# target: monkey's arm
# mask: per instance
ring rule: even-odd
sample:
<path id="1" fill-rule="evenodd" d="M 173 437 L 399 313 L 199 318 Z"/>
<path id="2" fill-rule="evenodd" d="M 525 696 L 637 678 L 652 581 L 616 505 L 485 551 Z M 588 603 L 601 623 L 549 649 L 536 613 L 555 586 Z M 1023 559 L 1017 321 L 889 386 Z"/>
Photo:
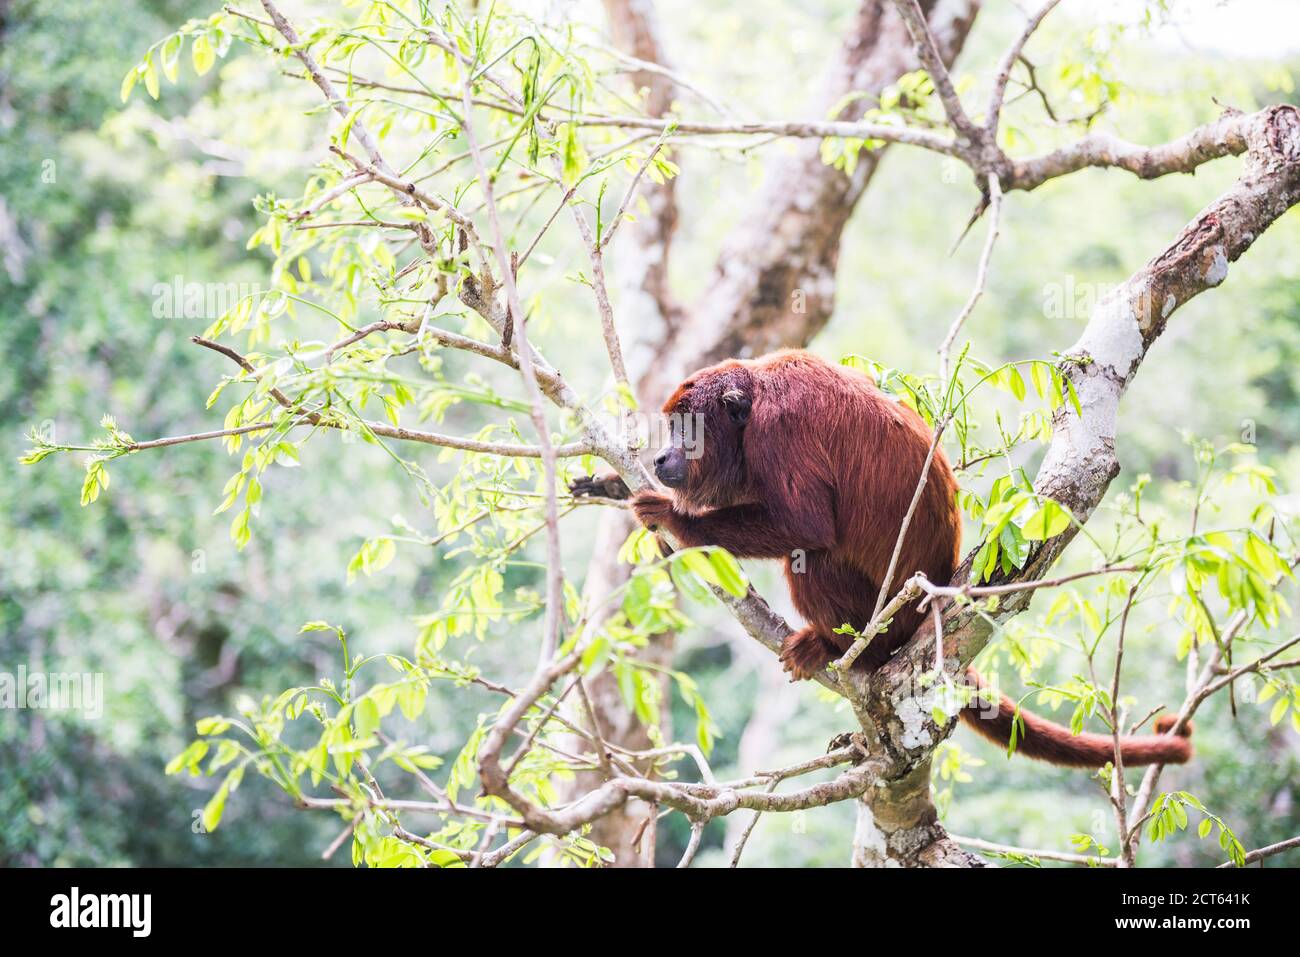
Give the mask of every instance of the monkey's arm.
<path id="1" fill-rule="evenodd" d="M 804 523 L 790 522 L 761 504 L 747 505 L 711 510 L 699 515 L 690 515 L 676 509 L 670 496 L 650 491 L 638 493 L 632 507 L 639 520 L 650 530 L 666 530 L 686 547 L 721 546 L 738 558 L 783 558 L 798 550 L 812 551 L 830 548 L 834 543 L 834 532 L 829 523 L 815 521 Z"/>
<path id="2" fill-rule="evenodd" d="M 587 476 L 576 479 L 569 484 L 569 490 L 574 497 L 603 497 L 613 499 L 625 499 L 632 497 L 629 488 L 617 473 L 611 471 L 600 475 Z"/>

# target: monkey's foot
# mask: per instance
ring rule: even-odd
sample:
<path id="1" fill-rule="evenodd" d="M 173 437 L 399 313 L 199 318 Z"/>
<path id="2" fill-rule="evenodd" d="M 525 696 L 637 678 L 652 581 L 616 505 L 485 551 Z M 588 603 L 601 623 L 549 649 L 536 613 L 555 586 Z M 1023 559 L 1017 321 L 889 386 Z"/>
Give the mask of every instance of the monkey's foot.
<path id="1" fill-rule="evenodd" d="M 610 472 L 599 475 L 580 477 L 570 482 L 569 487 L 570 493 L 575 497 L 600 497 L 612 499 L 626 499 L 630 497 L 630 490 L 620 477 L 616 473 Z"/>
<path id="2" fill-rule="evenodd" d="M 840 656 L 838 649 L 812 628 L 805 628 L 788 636 L 783 643 L 780 657 L 784 670 L 792 675 L 792 680 L 804 680 L 812 678 Z"/>

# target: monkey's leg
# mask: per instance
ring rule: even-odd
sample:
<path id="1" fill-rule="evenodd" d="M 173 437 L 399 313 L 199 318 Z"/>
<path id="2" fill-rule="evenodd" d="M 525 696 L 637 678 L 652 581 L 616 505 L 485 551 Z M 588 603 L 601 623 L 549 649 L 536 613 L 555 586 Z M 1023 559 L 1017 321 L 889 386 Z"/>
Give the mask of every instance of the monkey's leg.
<path id="1" fill-rule="evenodd" d="M 842 653 L 838 646 L 828 637 L 822 634 L 814 626 L 808 626 L 789 635 L 783 642 L 780 658 L 784 669 L 791 674 L 793 680 L 803 680 L 811 678 L 823 670 Z"/>

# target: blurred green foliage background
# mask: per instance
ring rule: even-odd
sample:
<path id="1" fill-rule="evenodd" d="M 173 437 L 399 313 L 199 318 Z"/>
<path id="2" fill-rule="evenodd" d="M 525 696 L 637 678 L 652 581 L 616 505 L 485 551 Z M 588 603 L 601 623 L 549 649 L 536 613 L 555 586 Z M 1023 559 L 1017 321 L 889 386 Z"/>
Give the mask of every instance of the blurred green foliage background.
<path id="1" fill-rule="evenodd" d="M 217 427 L 203 403 L 225 367 L 188 342 L 210 319 L 154 319 L 154 286 L 177 277 L 222 283 L 263 281 L 267 258 L 243 244 L 258 223 L 250 201 L 269 189 L 292 194 L 323 140 L 310 91 L 238 49 L 201 81 L 190 76 L 156 104 L 138 95 L 123 107 L 118 83 L 145 47 L 186 20 L 216 8 L 187 0 L 23 0 L 0 6 L 0 415 L 5 437 L 0 495 L 0 670 L 104 671 L 108 696 L 98 721 L 48 712 L 0 710 L 0 865 L 316 864 L 341 824 L 293 809 L 282 795 L 250 776 L 216 834 L 199 833 L 193 820 L 214 782 L 162 775 L 162 765 L 189 740 L 195 718 L 337 669 L 333 638 L 296 633 L 308 618 L 344 625 L 368 653 L 405 648 L 457 569 L 456 559 L 406 552 L 380 575 L 346 585 L 344 570 L 354 550 L 397 512 L 418 523 L 421 507 L 410 486 L 378 449 L 326 439 L 313 444 L 299 469 L 271 484 L 252 545 L 238 554 L 214 508 L 233 465 L 217 444 L 201 443 L 128 459 L 115 467 L 112 487 L 93 507 L 79 507 L 80 470 L 67 458 L 31 470 L 15 464 L 33 427 L 73 441 L 92 437 L 105 411 L 139 439 Z M 1153 506 L 1180 522 L 1195 472 L 1185 432 L 1225 444 L 1252 430 L 1264 460 L 1287 482 L 1300 462 L 1292 442 L 1300 426 L 1300 226 L 1292 212 L 1249 252 L 1225 285 L 1179 312 L 1123 404 L 1115 495 L 1149 472 Z M 1119 281 L 1162 247 L 1238 173 L 1239 162 L 1225 159 L 1188 176 L 1143 183 L 1123 173 L 1086 172 L 1009 199 L 988 291 L 966 329 L 985 361 L 1047 355 L 1072 343 L 1087 313 L 1046 308 L 1052 296 Z M 854 351 L 903 369 L 930 369 L 938 342 L 970 289 L 979 240 L 947 254 L 976 197 L 967 174 L 926 153 L 891 150 L 845 236 L 836 317 L 813 347 L 831 358 Z M 1247 109 L 1290 98 L 1293 58 L 1244 57 L 1135 32 L 1090 31 L 1087 10 L 1072 6 L 1038 38 L 1040 61 L 1098 63 L 1123 86 L 1101 122 L 1138 142 L 1163 142 L 1216 115 L 1220 102 Z M 659 5 L 674 63 L 747 116 L 798 116 L 825 56 L 853 10 L 849 0 L 701 4 L 668 0 Z M 712 760 L 719 776 L 803 760 L 852 723 L 810 688 L 785 685 L 770 657 L 744 645 L 735 625 L 712 608 L 689 608 L 698 624 L 680 641 L 679 665 L 698 679 L 724 733 Z M 1165 787 L 1186 787 L 1231 823 L 1248 848 L 1300 832 L 1300 737 L 1247 702 L 1234 719 L 1219 700 L 1197 717 L 1197 763 L 1167 772 Z M 1006 757 L 960 730 L 954 740 L 985 763 L 954 788 L 946 819 L 952 831 L 995 841 L 1064 849 L 1072 832 L 1106 833 L 1110 814 L 1095 779 Z M 775 146 L 743 153 L 682 149 L 682 210 L 673 277 L 684 294 L 701 288 L 721 241 Z M 847 860 L 852 808 L 836 807 L 761 821 L 745 857 L 748 864 L 841 865 Z M 547 288 L 546 351 L 578 381 L 601 372 L 590 299 L 556 281 Z M 1125 688 L 1146 706 L 1181 700 L 1182 670 L 1158 607 L 1140 614 Z M 440 688 L 412 736 L 450 760 L 491 699 L 482 690 Z M 1013 6 L 990 1 L 959 63 L 958 73 L 987 73 L 1017 26 Z M 514 681 L 532 661 L 535 638 L 501 632 L 469 652 L 488 674 Z M 1143 851 L 1143 864 L 1204 864 L 1218 859 L 1217 848 L 1190 835 Z M 584 567 L 589 514 L 565 524 L 569 573 Z M 746 820 L 711 823 L 699 864 L 723 864 L 723 835 Z M 676 861 L 688 833 L 684 821 L 670 818 L 658 842 L 662 862 Z M 1043 673 L 1067 677 L 1079 662 L 1052 650 Z M 763 591 L 780 603 L 782 587 L 771 569 L 754 569 Z M 437 452 L 422 459 L 437 480 Z"/>

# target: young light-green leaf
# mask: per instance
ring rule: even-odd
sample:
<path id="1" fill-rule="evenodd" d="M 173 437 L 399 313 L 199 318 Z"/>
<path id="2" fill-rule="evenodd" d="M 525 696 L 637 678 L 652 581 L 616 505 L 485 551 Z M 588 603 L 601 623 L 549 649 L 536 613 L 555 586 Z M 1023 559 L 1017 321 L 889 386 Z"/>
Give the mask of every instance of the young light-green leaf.
<path id="1" fill-rule="evenodd" d="M 1056 501 L 1048 500 L 1026 521 L 1021 530 L 1024 537 L 1031 540 L 1046 540 L 1062 533 L 1070 526 L 1071 514 Z"/>
<path id="2" fill-rule="evenodd" d="M 736 559 L 726 549 L 716 548 L 709 551 L 709 559 L 712 566 L 717 575 L 719 585 L 730 594 L 740 599 L 747 593 L 747 581 Z"/>

